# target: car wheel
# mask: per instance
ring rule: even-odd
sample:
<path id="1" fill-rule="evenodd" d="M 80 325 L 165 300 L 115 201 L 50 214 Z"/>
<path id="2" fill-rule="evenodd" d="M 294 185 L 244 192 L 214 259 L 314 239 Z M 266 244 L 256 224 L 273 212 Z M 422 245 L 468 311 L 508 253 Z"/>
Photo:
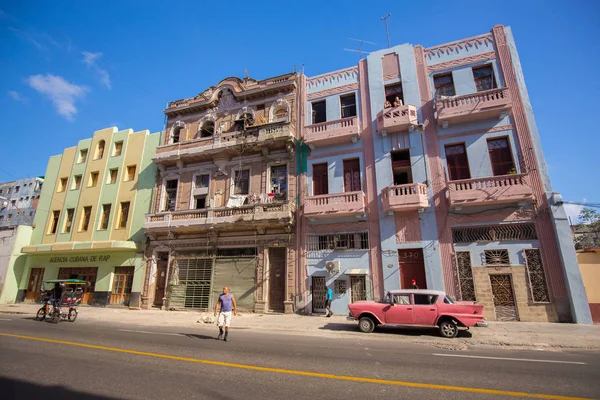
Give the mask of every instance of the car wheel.
<path id="1" fill-rule="evenodd" d="M 440 323 L 439 328 L 441 336 L 448 338 L 455 338 L 458 334 L 458 326 L 452 321 L 442 321 L 444 322 Z"/>
<path id="2" fill-rule="evenodd" d="M 369 317 L 361 317 L 359 321 L 359 329 L 360 331 L 366 333 L 370 333 L 374 331 L 375 325 L 374 321 Z"/>

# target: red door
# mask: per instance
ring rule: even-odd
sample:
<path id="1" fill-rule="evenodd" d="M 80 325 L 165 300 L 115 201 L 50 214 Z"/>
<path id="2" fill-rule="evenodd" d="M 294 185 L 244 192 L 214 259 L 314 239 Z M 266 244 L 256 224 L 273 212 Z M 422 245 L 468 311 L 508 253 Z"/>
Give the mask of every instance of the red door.
<path id="1" fill-rule="evenodd" d="M 360 191 L 361 189 L 360 166 L 359 159 L 352 159 L 343 161 L 344 177 L 344 192 L 351 192 Z"/>
<path id="2" fill-rule="evenodd" d="M 320 164 L 313 164 L 313 196 L 328 194 L 328 178 L 327 163 Z"/>
<path id="3" fill-rule="evenodd" d="M 415 280 L 416 284 L 419 289 L 427 289 L 423 252 L 420 248 L 418 249 L 411 249 L 399 250 L 400 284 L 402 289 L 412 289 L 413 287 L 412 281 Z"/>
<path id="4" fill-rule="evenodd" d="M 389 324 L 409 325 L 414 323 L 413 306 L 410 295 L 406 294 L 398 294 L 394 296 L 394 305 L 388 305 L 384 308 L 385 322 Z"/>

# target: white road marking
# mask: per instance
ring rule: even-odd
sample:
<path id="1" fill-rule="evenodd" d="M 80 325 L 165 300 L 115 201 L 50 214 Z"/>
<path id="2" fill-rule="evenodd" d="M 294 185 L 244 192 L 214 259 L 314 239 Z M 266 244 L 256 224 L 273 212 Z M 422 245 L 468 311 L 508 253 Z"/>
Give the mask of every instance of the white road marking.
<path id="1" fill-rule="evenodd" d="M 153 332 L 149 331 L 135 330 L 119 329 L 119 331 L 126 332 L 140 333 L 149 334 L 163 335 L 174 336 L 182 336 L 181 334 L 173 333 Z"/>
<path id="2" fill-rule="evenodd" d="M 583 362 L 553 360 L 526 359 L 516 358 L 491 357 L 487 356 L 474 356 L 454 354 L 449 354 L 433 353 L 434 356 L 454 357 L 467 358 L 484 359 L 497 360 L 518 361 L 529 362 L 552 363 L 568 364 L 587 365 Z"/>
<path id="3" fill-rule="evenodd" d="M 0 321 L 12 321 L 12 319 L 10 319 L 0 318 Z"/>

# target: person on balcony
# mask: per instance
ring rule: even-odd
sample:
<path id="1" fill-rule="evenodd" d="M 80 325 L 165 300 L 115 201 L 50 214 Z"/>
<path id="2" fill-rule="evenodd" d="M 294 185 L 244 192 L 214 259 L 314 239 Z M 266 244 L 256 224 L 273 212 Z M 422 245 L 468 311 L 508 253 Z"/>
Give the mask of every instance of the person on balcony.
<path id="1" fill-rule="evenodd" d="M 401 99 L 397 96 L 396 95 L 394 102 L 394 107 L 398 107 L 403 106 L 403 103 Z"/>
<path id="2" fill-rule="evenodd" d="M 392 104 L 388 101 L 386 99 L 385 105 L 384 103 L 384 108 L 391 108 L 392 106 Z"/>

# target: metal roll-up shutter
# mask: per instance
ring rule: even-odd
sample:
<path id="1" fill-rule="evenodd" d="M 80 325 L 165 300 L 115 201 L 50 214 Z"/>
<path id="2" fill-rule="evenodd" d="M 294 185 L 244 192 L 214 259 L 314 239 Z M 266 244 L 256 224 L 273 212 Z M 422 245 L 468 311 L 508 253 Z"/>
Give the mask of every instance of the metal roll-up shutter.
<path id="1" fill-rule="evenodd" d="M 229 287 L 230 291 L 235 297 L 238 309 L 249 311 L 254 309 L 255 301 L 255 280 L 257 264 L 257 256 L 250 257 L 217 257 L 215 264 L 215 269 L 213 289 L 213 299 L 216 299 L 218 295 L 222 293 L 222 288 L 226 286 Z"/>
<path id="2" fill-rule="evenodd" d="M 187 308 L 205 310 L 210 309 L 211 299 L 211 287 L 213 262 L 212 258 L 196 258 L 192 259 L 179 259 L 175 260 L 174 267 L 170 278 L 175 282 L 171 285 L 170 292 L 170 308 Z"/>

